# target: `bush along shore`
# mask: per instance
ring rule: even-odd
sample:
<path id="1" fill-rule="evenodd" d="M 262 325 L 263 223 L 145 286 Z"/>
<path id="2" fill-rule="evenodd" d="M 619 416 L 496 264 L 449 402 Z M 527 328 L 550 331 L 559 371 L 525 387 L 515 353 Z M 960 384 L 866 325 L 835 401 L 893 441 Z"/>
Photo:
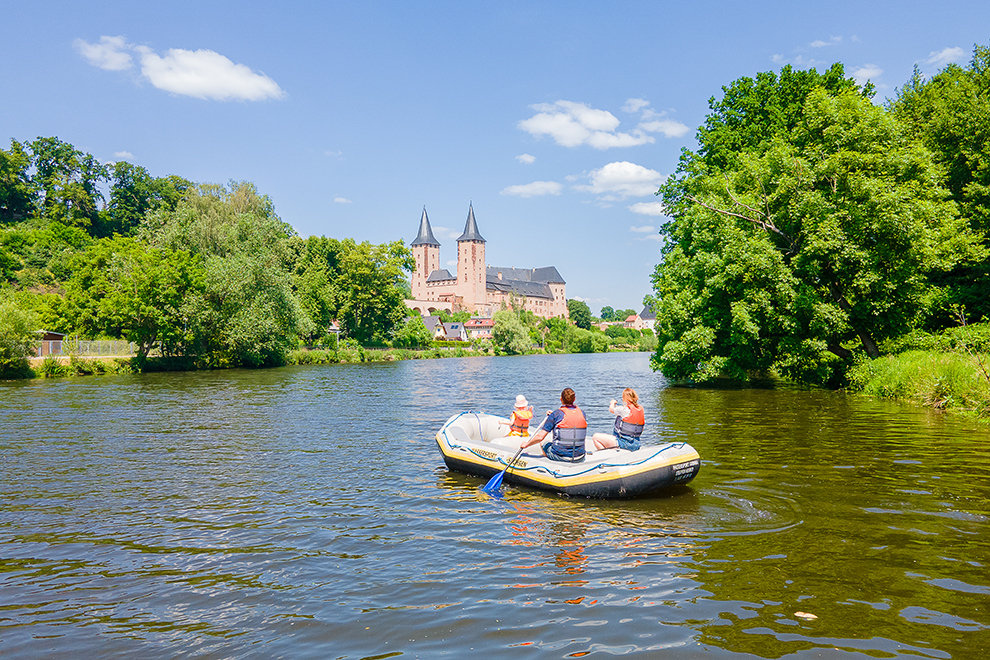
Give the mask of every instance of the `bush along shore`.
<path id="1" fill-rule="evenodd" d="M 990 323 L 980 323 L 953 328 L 937 334 L 916 331 L 887 343 L 882 347 L 885 354 L 876 359 L 860 359 L 848 370 L 849 390 L 873 397 L 908 400 L 939 410 L 958 412 L 990 421 Z"/>

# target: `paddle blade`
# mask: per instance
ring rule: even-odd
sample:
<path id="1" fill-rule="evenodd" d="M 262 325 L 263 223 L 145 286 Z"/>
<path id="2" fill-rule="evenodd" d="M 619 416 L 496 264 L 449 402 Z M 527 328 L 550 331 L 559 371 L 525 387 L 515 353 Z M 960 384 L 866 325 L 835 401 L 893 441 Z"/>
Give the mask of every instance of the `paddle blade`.
<path id="1" fill-rule="evenodd" d="M 489 482 L 481 489 L 490 494 L 496 494 L 500 492 L 502 487 L 502 482 L 506 471 L 503 470 L 489 480 Z"/>

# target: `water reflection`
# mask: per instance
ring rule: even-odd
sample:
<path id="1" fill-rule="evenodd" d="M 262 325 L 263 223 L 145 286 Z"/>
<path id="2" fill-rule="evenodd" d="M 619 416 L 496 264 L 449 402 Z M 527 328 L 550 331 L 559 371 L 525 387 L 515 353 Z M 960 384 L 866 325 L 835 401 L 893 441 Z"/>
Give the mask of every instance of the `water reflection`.
<path id="1" fill-rule="evenodd" d="M 530 648 L 550 657 L 629 654 L 697 657 L 832 655 L 978 657 L 989 649 L 990 480 L 986 429 L 917 409 L 822 392 L 787 389 L 672 389 L 648 368 L 648 356 L 632 354 L 448 360 L 0 384 L 0 496 L 0 636 L 4 658 L 103 656 L 214 657 L 339 657 L 464 655 L 481 649 L 496 659 Z M 678 492 L 626 501 L 582 500 L 511 486 L 499 501 L 478 494 L 484 480 L 446 471 L 432 437 L 448 415 L 466 408 L 500 413 L 521 392 L 538 408 L 553 406 L 565 384 L 574 387 L 594 431 L 608 429 L 607 403 L 623 385 L 635 386 L 647 406 L 648 441 L 684 440 L 699 448 L 704 464 L 698 479 Z"/>

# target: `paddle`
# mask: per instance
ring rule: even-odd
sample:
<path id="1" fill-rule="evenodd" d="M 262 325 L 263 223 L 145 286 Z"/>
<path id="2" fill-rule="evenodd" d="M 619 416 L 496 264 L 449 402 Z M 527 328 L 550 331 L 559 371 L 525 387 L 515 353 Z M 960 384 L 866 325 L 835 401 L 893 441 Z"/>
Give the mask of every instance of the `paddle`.
<path id="1" fill-rule="evenodd" d="M 496 475 L 492 477 L 482 490 L 492 495 L 498 494 L 501 490 L 504 477 L 509 467 L 513 465 L 523 451 L 523 446 L 517 452 L 502 471 Z M 529 436 L 529 441 L 533 438 L 549 417 L 549 413 L 540 424 L 536 428 L 531 436 Z M 521 445 L 524 443 L 520 441 Z"/>

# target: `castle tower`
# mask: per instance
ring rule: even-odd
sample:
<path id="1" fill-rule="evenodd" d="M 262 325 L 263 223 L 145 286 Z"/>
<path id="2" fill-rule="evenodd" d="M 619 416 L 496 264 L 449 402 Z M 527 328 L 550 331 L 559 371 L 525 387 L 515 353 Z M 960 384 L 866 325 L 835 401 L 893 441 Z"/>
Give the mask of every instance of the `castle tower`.
<path id="1" fill-rule="evenodd" d="M 433 234 L 424 204 L 418 236 L 410 245 L 415 261 L 415 268 L 411 277 L 412 299 L 417 300 L 426 300 L 427 295 L 426 284 L 427 279 L 431 273 L 439 268 L 439 261 L 440 245 Z"/>
<path id="2" fill-rule="evenodd" d="M 469 204 L 469 212 L 463 234 L 457 240 L 457 271 L 456 296 L 461 299 L 461 304 L 464 309 L 472 312 L 487 302 L 486 287 L 486 273 L 485 240 L 479 233 L 473 210 L 473 204 Z"/>

